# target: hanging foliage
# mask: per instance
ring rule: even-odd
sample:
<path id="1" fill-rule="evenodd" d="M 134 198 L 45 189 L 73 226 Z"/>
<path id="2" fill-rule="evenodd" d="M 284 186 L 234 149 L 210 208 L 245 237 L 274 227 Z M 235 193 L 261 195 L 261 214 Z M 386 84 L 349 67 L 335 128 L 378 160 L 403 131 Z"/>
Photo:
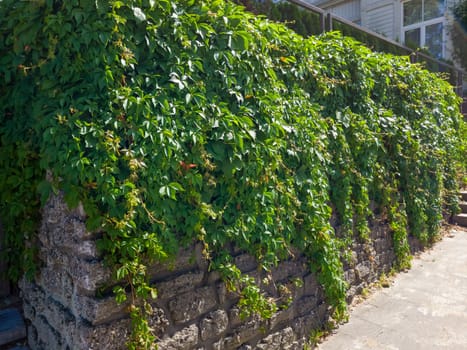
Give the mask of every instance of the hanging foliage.
<path id="1" fill-rule="evenodd" d="M 35 235 L 40 207 L 52 193 L 61 190 L 70 208 L 82 203 L 87 214 L 87 229 L 104 232 L 98 244 L 119 283 L 114 290 L 117 301 L 123 302 L 131 291 L 133 332 L 128 348 L 150 349 L 154 340 L 145 315 L 151 310 L 145 300 L 158 294 L 145 274 L 148 265 L 175 255 L 179 248 L 202 241 L 206 259 L 219 271 L 230 289 L 239 293 L 244 314 L 256 313 L 269 318 L 277 309 L 250 277 L 242 274 L 229 256 L 231 243 L 253 255 L 265 271 L 289 256 L 293 246 L 309 258 L 310 268 L 315 271 L 337 316 L 345 314 L 345 286 L 341 257 L 354 239 L 368 239 L 369 201 L 376 201 L 390 220 L 399 267 L 407 267 L 410 261 L 406 230 L 427 242 L 436 236 L 444 203 L 455 209 L 456 171 L 460 148 L 458 99 L 447 82 L 402 58 L 374 53 L 353 40 L 334 33 L 305 39 L 283 26 L 257 18 L 228 1 L 102 0 L 21 2 L 4 0 L 0 5 L 0 215 L 6 234 L 6 257 L 12 280 L 34 272 L 34 251 L 26 245 Z M 332 202 L 346 231 L 345 238 L 337 238 L 329 222 Z"/>

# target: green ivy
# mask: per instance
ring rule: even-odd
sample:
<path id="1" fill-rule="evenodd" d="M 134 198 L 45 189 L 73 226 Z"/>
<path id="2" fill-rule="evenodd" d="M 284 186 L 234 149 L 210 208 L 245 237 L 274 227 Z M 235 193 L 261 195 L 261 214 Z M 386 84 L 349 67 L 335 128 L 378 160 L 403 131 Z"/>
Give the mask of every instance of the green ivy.
<path id="1" fill-rule="evenodd" d="M 132 335 L 128 345 L 130 349 L 152 349 L 154 340 L 146 317 L 152 312 L 147 299 L 158 295 L 148 278 L 147 265 L 173 257 L 179 249 L 201 241 L 205 258 L 221 274 L 229 289 L 238 294 L 244 317 L 254 312 L 268 318 L 278 309 L 252 277 L 241 273 L 229 253 L 232 244 L 254 256 L 264 271 L 271 269 L 298 249 L 309 259 L 310 269 L 316 272 L 337 317 L 345 317 L 345 295 L 347 287 L 343 277 L 342 259 L 354 240 L 369 240 L 370 202 L 375 202 L 392 228 L 398 267 L 405 268 L 410 262 L 407 233 L 427 242 L 436 237 L 444 204 L 455 210 L 456 172 L 464 165 L 461 151 L 466 149 L 460 130 L 466 130 L 458 109 L 459 100 L 447 82 L 403 58 L 374 53 L 352 39 L 333 33 L 305 39 L 282 25 L 257 18 L 232 3 L 222 1 L 166 0 L 90 0 L 21 2 L 4 0 L 0 4 L 0 213 L 6 236 L 6 258 L 13 281 L 25 273 L 34 274 L 34 241 L 40 209 L 52 192 L 63 191 L 70 208 L 82 203 L 87 214 L 87 229 L 103 232 L 98 244 L 107 264 L 113 267 L 118 285 L 113 289 L 118 303 L 131 298 Z M 335 208 L 346 234 L 337 238 L 330 224 L 331 208 Z"/>

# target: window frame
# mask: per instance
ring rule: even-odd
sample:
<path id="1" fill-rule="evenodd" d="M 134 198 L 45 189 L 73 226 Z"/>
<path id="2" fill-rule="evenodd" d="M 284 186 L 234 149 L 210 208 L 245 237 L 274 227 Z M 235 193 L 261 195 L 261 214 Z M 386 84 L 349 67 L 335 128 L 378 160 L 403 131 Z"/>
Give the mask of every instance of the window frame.
<path id="1" fill-rule="evenodd" d="M 441 58 L 444 58 L 446 53 L 446 22 L 447 2 L 448 1 L 444 0 L 444 12 L 442 16 L 430 19 L 425 21 L 424 18 L 424 12 L 425 0 L 422 0 L 422 21 L 407 25 L 404 25 L 404 4 L 411 2 L 413 0 L 405 0 L 401 2 L 401 37 L 404 44 L 407 42 L 405 36 L 407 31 L 415 29 L 420 29 L 420 40 L 419 47 L 421 48 L 426 47 L 426 27 L 432 25 L 442 23 L 442 35 L 441 39 L 442 43 L 441 48 Z"/>

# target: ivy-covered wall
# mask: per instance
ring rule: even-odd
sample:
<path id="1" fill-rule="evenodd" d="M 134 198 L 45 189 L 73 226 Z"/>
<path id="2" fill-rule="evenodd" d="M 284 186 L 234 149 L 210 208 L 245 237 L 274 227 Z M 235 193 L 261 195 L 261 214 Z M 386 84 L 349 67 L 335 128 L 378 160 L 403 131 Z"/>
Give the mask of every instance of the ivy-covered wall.
<path id="1" fill-rule="evenodd" d="M 97 248 L 113 275 L 113 282 L 102 288 L 120 303 L 130 303 L 131 326 L 130 348 L 151 348 L 154 340 L 149 321 L 151 314 L 150 301 L 157 296 L 157 286 L 149 279 L 148 265 L 170 260 L 181 248 L 199 244 L 211 271 L 217 271 L 229 290 L 239 295 L 238 305 L 244 317 L 258 315 L 269 320 L 281 306 L 269 299 L 256 280 L 239 269 L 230 250 L 232 244 L 251 255 L 266 273 L 300 252 L 321 285 L 336 318 L 345 318 L 347 285 L 343 265 L 351 259 L 353 243 L 370 241 L 371 202 L 390 225 L 397 269 L 410 265 L 409 235 L 428 243 L 436 237 L 444 209 L 456 211 L 457 170 L 465 166 L 465 124 L 460 117 L 457 98 L 448 82 L 401 57 L 374 53 L 354 40 L 335 33 L 305 39 L 284 26 L 255 17 L 230 2 L 215 0 L 130 0 L 46 0 L 30 2 L 0 1 L 0 215 L 6 237 L 3 254 L 12 280 L 37 274 L 37 235 L 41 208 L 51 195 L 63 190 L 68 207 L 83 206 L 88 231 L 97 233 Z M 337 236 L 329 220 L 334 213 L 343 231 Z"/>
<path id="2" fill-rule="evenodd" d="M 262 288 L 270 300 L 276 302 L 279 308 L 268 320 L 255 316 L 241 318 L 242 310 L 238 307 L 239 295 L 227 289 L 219 273 L 209 269 L 209 263 L 203 255 L 203 246 L 198 243 L 179 251 L 173 261 L 167 264 L 154 264 L 148 268 L 149 280 L 158 287 L 158 298 L 150 302 L 152 311 L 148 321 L 158 338 L 156 342 L 160 350 L 228 349 L 301 350 L 313 342 L 312 334 L 319 334 L 322 328 L 328 328 L 331 309 L 325 298 L 324 290 L 317 280 L 316 274 L 309 271 L 307 258 L 297 251 L 289 258 L 281 262 L 269 272 L 262 270 L 253 256 L 233 245 L 230 250 L 233 261 L 241 271 L 254 279 Z M 105 267 L 96 247 L 97 234 L 86 231 L 85 222 L 86 216 L 81 206 L 71 211 L 64 202 L 63 194 L 51 196 L 42 210 L 43 220 L 40 228 L 38 246 L 41 263 L 34 281 L 22 280 L 21 286 L 25 316 L 28 321 L 28 344 L 31 349 L 115 350 L 126 349 L 125 343 L 129 340 L 130 321 L 128 311 L 129 303 L 117 304 L 114 297 L 101 288 L 112 282 L 111 270 Z M 369 240 L 352 243 L 350 259 L 344 264 L 344 277 L 350 287 L 346 294 L 346 301 L 350 301 L 384 273 L 389 274 L 395 261 L 391 232 L 387 220 L 376 214 L 370 222 Z M 336 226 L 339 235 L 343 227 Z M 333 223 L 338 221 L 334 216 Z"/>

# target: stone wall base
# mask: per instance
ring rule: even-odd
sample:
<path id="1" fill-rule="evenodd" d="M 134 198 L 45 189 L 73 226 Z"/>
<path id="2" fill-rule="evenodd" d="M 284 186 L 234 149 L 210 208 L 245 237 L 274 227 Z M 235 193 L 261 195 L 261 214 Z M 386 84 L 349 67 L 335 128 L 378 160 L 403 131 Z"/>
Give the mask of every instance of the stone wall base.
<path id="1" fill-rule="evenodd" d="M 272 271 L 270 281 L 264 288 L 270 296 L 280 302 L 285 288 L 294 299 L 290 307 L 279 310 L 269 321 L 253 317 L 241 320 L 236 304 L 239 297 L 228 291 L 216 272 L 209 272 L 207 264 L 201 253 L 201 246 L 196 245 L 181 251 L 172 266 L 157 265 L 152 268 L 152 278 L 159 292 L 159 296 L 152 304 L 154 311 L 151 322 L 158 339 L 159 349 L 195 349 L 199 350 L 222 349 L 303 349 L 312 330 L 319 328 L 328 321 L 330 309 L 325 302 L 323 290 L 309 269 L 305 258 L 299 255 L 293 259 L 282 262 Z M 129 330 L 129 323 L 127 305 L 117 305 L 111 296 L 97 297 L 99 287 L 111 284 L 111 273 L 103 265 L 94 243 L 98 235 L 85 231 L 85 214 L 81 208 L 69 211 L 60 195 L 51 198 L 43 210 L 43 220 L 39 237 L 41 267 L 34 281 L 22 281 L 21 288 L 24 301 L 25 316 L 29 323 L 28 336 L 30 349 L 111 350 L 124 349 Z M 351 286 L 348 292 L 349 302 L 369 284 L 377 280 L 381 274 L 389 272 L 395 260 L 391 235 L 387 223 L 374 219 L 371 223 L 371 236 L 369 242 L 354 243 L 350 261 L 345 262 L 345 277 Z M 263 282 L 265 275 L 259 271 L 255 260 L 247 254 L 237 250 L 234 257 L 237 266 L 244 272 Z M 294 283 L 298 278 L 304 283 L 299 287 Z"/>

